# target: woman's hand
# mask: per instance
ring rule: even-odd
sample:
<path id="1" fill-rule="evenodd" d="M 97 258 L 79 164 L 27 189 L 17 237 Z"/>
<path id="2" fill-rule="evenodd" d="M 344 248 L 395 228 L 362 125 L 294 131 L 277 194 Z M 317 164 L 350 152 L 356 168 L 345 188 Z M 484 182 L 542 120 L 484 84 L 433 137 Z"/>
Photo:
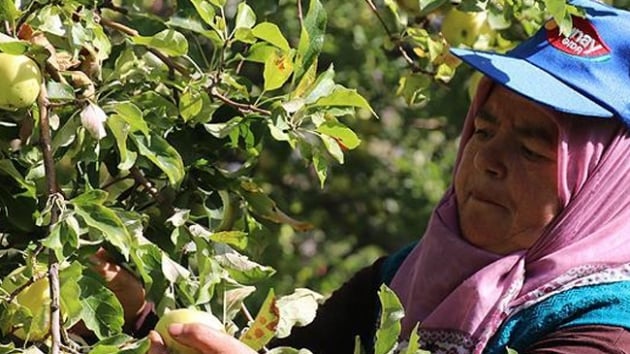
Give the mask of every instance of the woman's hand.
<path id="1" fill-rule="evenodd" d="M 203 325 L 193 323 L 191 324 L 173 324 L 168 327 L 169 333 L 175 340 L 185 345 L 195 349 L 204 354 L 256 354 L 256 352 L 245 344 L 233 337 L 223 332 L 215 330 Z M 161 336 L 155 331 L 151 331 L 148 337 L 151 344 L 148 354 L 168 354 L 168 351 Z"/>
<path id="2" fill-rule="evenodd" d="M 112 260 L 105 249 L 101 248 L 93 255 L 90 258 L 93 264 L 92 269 L 102 276 L 108 287 L 116 296 L 124 310 L 125 323 L 129 324 L 133 322 L 146 304 L 145 297 L 145 291 L 141 282 L 135 276 Z"/>

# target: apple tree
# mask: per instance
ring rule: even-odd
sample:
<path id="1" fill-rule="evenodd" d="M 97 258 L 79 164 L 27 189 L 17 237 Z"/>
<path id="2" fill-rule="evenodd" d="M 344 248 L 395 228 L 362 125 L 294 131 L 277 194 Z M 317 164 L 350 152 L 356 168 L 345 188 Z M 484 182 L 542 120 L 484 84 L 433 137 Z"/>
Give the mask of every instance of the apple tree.
<path id="1" fill-rule="evenodd" d="M 193 308 L 214 314 L 228 331 L 258 351 L 274 337 L 288 336 L 292 326 L 310 322 L 321 294 L 300 287 L 281 296 L 258 286 L 281 283 L 273 277 L 280 262 L 294 255 L 264 252 L 278 243 L 278 224 L 291 233 L 307 233 L 315 227 L 310 213 L 297 218 L 269 194 L 271 186 L 288 196 L 289 192 L 278 180 L 302 172 L 307 183 L 326 189 L 330 172 L 347 170 L 352 154 L 364 152 L 364 141 L 382 124 L 378 117 L 392 110 L 421 111 L 428 116 L 447 105 L 469 82 L 470 72 L 454 71 L 459 62 L 447 52 L 451 44 L 505 50 L 533 32 L 549 12 L 562 23 L 574 9 L 557 0 L 539 2 L 415 1 L 310 1 L 167 0 L 155 1 L 113 0 L 22 1 L 0 0 L 0 352 L 143 353 L 148 341 L 125 334 L 125 309 L 106 281 L 93 270 L 99 255 L 105 254 L 138 279 L 159 316 L 174 308 Z M 346 55 L 349 32 L 357 36 L 338 13 L 345 8 L 377 46 L 365 39 L 354 48 L 373 60 Z M 432 151 L 448 151 L 446 165 L 432 176 L 442 189 L 454 156 L 456 133 L 420 148 Z M 396 325 L 378 331 L 377 352 L 388 352 L 397 340 Z M 394 296 L 383 289 L 384 320 L 400 315 Z M 391 139 L 405 149 L 418 148 L 409 136 L 414 130 L 402 129 Z M 428 118 L 422 125 L 433 133 L 456 130 L 457 120 L 435 125 Z M 382 82 L 361 73 L 372 62 L 385 74 Z M 376 198 L 366 188 L 345 185 L 340 191 L 368 191 L 364 198 Z M 334 215 L 318 223 L 334 227 L 344 220 Z M 366 154 L 367 159 L 356 171 L 382 156 Z M 325 209 L 315 203 L 309 212 Z M 254 308 L 245 302 L 257 297 Z"/>

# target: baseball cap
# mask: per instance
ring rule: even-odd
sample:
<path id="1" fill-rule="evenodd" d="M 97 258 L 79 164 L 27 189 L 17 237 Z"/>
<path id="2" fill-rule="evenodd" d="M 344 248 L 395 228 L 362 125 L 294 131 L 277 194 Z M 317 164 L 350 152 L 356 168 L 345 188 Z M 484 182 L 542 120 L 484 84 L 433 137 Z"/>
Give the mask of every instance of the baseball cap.
<path id="1" fill-rule="evenodd" d="M 534 101 L 558 111 L 578 115 L 607 118 L 618 116 L 626 125 L 630 126 L 630 13 L 592 0 L 573 0 L 568 3 L 585 10 L 585 18 L 574 16 L 572 30 L 567 36 L 561 34 L 557 24 L 552 20 L 548 21 L 536 34 L 505 54 L 452 47 L 451 52 L 466 63 L 502 85 Z"/>

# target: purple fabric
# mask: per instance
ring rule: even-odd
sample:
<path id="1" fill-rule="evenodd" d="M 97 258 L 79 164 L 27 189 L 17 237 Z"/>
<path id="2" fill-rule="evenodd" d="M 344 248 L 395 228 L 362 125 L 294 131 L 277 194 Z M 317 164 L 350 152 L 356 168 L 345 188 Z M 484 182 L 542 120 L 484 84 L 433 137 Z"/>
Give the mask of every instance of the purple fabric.
<path id="1" fill-rule="evenodd" d="M 626 160 L 630 155 L 630 140 L 627 129 L 618 121 L 559 115 L 555 118 L 559 133 L 557 182 L 559 197 L 564 207 L 531 248 L 506 255 L 496 255 L 473 246 L 460 236 L 455 196 L 451 186 L 434 211 L 428 227 L 420 242 L 401 265 L 391 284 L 405 308 L 402 337 L 407 339 L 415 323 L 420 323 L 421 338 L 431 338 L 430 331 L 457 334 L 462 346 L 476 353 L 481 352 L 487 341 L 511 311 L 548 293 L 580 284 L 579 277 L 586 277 L 589 269 L 612 269 L 630 263 L 630 194 L 626 190 L 630 185 L 630 164 Z M 484 79 L 466 117 L 458 157 L 472 134 L 472 122 L 477 110 L 482 106 L 492 89 L 492 82 Z M 607 277 L 602 278 L 593 282 L 609 281 Z"/>

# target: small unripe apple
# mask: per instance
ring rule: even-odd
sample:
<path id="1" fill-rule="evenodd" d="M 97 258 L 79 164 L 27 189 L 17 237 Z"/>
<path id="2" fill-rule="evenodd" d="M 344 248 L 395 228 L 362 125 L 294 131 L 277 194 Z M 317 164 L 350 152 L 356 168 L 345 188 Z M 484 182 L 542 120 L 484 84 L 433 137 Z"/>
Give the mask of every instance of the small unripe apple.
<path id="1" fill-rule="evenodd" d="M 442 32 L 445 38 L 450 45 L 455 46 L 462 44 L 469 46 L 474 46 L 476 42 L 483 38 L 487 41 L 491 41 L 494 34 L 487 21 L 487 14 L 484 12 L 463 12 L 454 7 L 447 12 L 442 21 Z"/>
<path id="2" fill-rule="evenodd" d="M 165 344 L 172 354 L 201 354 L 198 350 L 184 345 L 172 338 L 168 331 L 168 327 L 172 324 L 176 323 L 187 324 L 196 323 L 204 325 L 216 330 L 225 331 L 222 322 L 213 315 L 211 313 L 192 309 L 177 309 L 165 313 L 158 322 L 155 329 L 163 339 Z"/>
<path id="3" fill-rule="evenodd" d="M 0 52 L 0 109 L 10 110 L 12 111 L 32 105 L 38 97 L 42 78 L 40 70 L 36 63 L 25 55 L 14 55 Z"/>
<path id="4" fill-rule="evenodd" d="M 36 341 L 41 341 L 48 335 L 50 327 L 50 304 L 51 302 L 48 278 L 45 275 L 44 271 L 37 271 L 40 278 L 19 292 L 12 301 L 9 306 L 21 306 L 28 309 L 32 315 L 30 328 L 26 329 L 21 327 L 15 329 L 12 334 L 23 340 Z M 27 279 L 22 274 L 24 267 L 20 267 L 7 276 L 2 286 L 7 293 L 11 293 L 24 284 Z"/>

